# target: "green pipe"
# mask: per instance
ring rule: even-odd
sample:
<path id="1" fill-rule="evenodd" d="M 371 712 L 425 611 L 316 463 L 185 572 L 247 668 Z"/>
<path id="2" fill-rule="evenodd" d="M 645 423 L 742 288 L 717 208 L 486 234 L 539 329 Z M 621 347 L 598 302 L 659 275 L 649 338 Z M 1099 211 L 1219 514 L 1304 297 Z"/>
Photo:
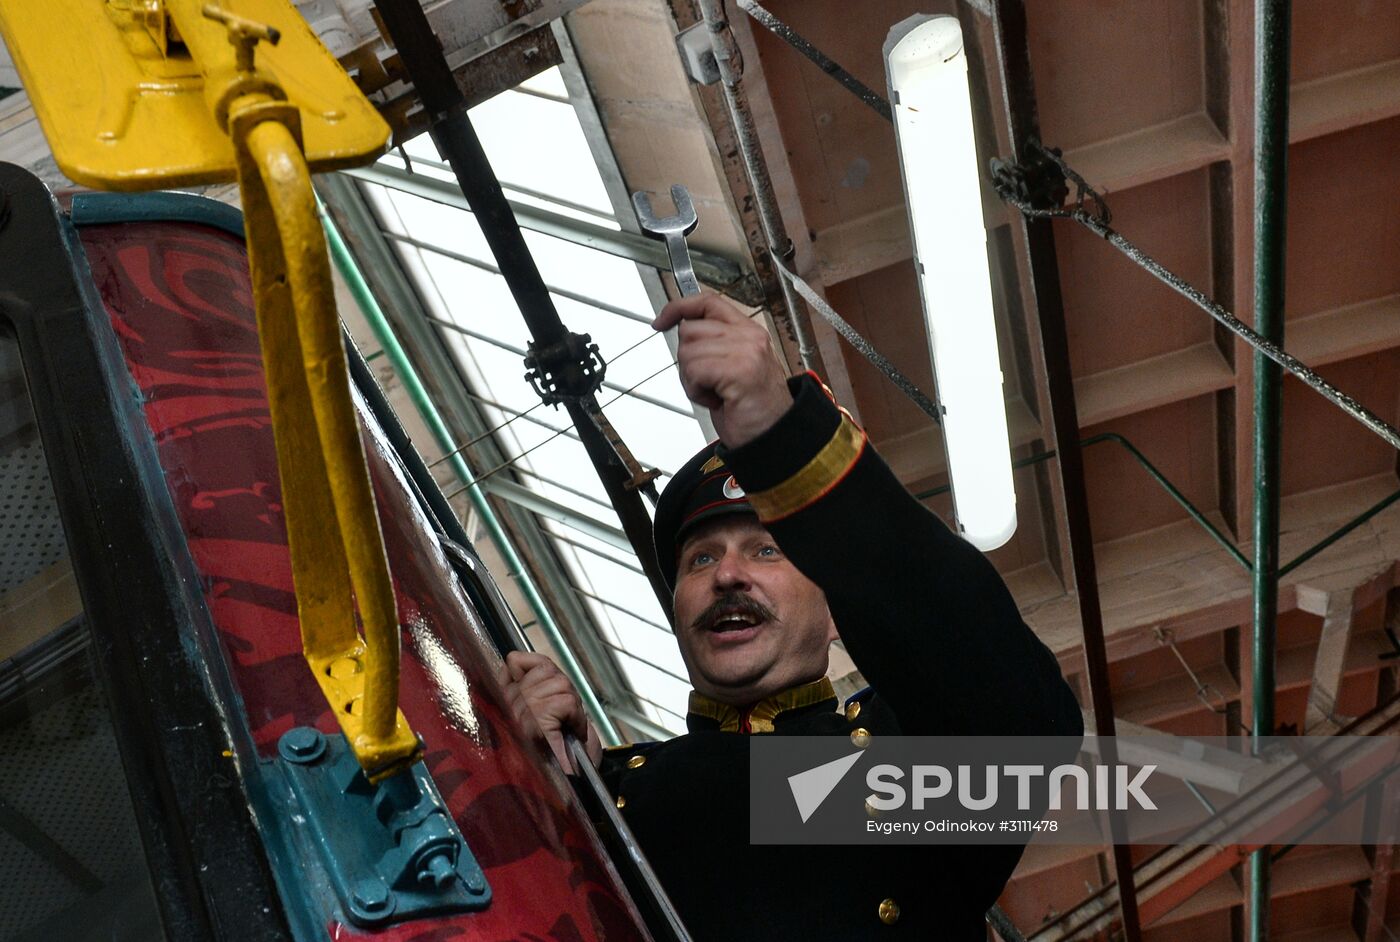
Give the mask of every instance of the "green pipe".
<path id="1" fill-rule="evenodd" d="M 1285 254 L 1291 0 L 1255 0 L 1254 330 L 1265 339 L 1282 346 L 1284 329 Z M 1256 754 L 1275 726 L 1275 670 L 1279 567 L 1279 497 L 1282 369 L 1273 361 L 1256 351 L 1254 359 L 1253 682 L 1253 743 Z M 1269 849 L 1263 847 L 1250 856 L 1249 938 L 1254 942 L 1264 942 L 1269 936 L 1271 882 Z"/>
<path id="2" fill-rule="evenodd" d="M 1224 536 L 1194 505 L 1180 490 L 1176 487 L 1125 437 L 1117 433 L 1105 433 L 1092 437 L 1084 442 L 1086 446 L 1105 441 L 1113 441 L 1123 446 L 1142 466 L 1157 483 L 1201 526 L 1238 562 L 1248 570 L 1251 564 L 1239 549 Z"/>
<path id="3" fill-rule="evenodd" d="M 1017 460 L 1012 463 L 1013 470 L 1045 462 L 1055 457 L 1057 452 L 1051 450 L 1033 455 L 1027 458 Z M 950 484 L 936 487 L 914 494 L 915 499 L 922 500 L 950 492 L 952 488 Z M 1081 445 L 1088 444 L 1081 441 Z"/>
<path id="4" fill-rule="evenodd" d="M 1253 564 L 1221 531 L 1212 524 L 1190 500 L 1125 437 L 1117 433 L 1103 433 L 1080 441 L 1085 448 L 1107 441 L 1115 442 L 1123 446 L 1162 488 L 1237 562 L 1247 571 L 1253 571 Z M 1400 490 L 1397 490 L 1303 551 L 1294 559 L 1278 568 L 1278 575 L 1280 579 L 1310 560 L 1360 526 L 1400 500 Z M 1014 461 L 1012 467 L 1017 469 L 1045 462 L 1055 457 L 1057 453 L 1052 450 Z M 915 494 L 916 499 L 921 500 L 949 492 L 951 485 L 944 485 Z"/>
<path id="5" fill-rule="evenodd" d="M 623 741 L 596 694 L 486 497 L 476 481 L 446 426 L 332 220 L 322 207 L 321 216 L 333 260 L 423 420 L 444 452 L 450 453 L 450 463 L 506 563 L 509 577 L 520 587 L 540 626 L 559 654 L 562 668 L 578 690 L 585 709 L 604 743 L 617 746 Z"/>
<path id="6" fill-rule="evenodd" d="M 1083 440 L 1079 443 L 1085 448 L 1105 442 L 1114 442 L 1123 446 L 1163 489 L 1239 563 L 1247 570 L 1252 566 L 1241 551 L 1204 516 L 1194 504 L 1125 437 L 1117 433 L 1103 433 Z M 1020 468 L 1044 462 L 1055 457 L 1056 452 L 1051 450 L 1013 462 L 1012 468 Z M 951 491 L 951 485 L 945 485 L 916 494 L 916 499 L 924 499 Z M 1375 508 L 1372 513 L 1384 508 Z"/>
<path id="7" fill-rule="evenodd" d="M 1278 574 L 1281 578 L 1315 556 L 1400 499 L 1400 490 L 1397 490 L 1331 534 L 1301 553 L 1291 561 L 1279 568 Z"/>

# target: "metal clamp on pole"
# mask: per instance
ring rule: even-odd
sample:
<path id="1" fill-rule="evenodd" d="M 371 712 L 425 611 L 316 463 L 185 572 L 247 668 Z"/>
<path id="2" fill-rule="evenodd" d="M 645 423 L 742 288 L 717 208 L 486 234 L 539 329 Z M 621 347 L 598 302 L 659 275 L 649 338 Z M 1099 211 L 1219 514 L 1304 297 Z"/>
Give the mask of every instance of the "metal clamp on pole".
<path id="1" fill-rule="evenodd" d="M 581 409 L 610 451 L 614 463 L 624 469 L 627 478 L 620 482 L 625 491 L 641 491 L 655 502 L 658 498 L 654 482 L 661 473 L 655 469 L 646 469 L 636 459 L 597 403 L 595 395 L 605 379 L 607 363 L 589 334 L 581 334 L 570 331 L 562 339 L 549 343 L 530 340 L 524 362 L 527 368 L 526 379 L 545 405 L 569 404 Z"/>
<path id="2" fill-rule="evenodd" d="M 1059 157 L 1062 152 L 1057 148 L 1047 150 L 1037 146 L 1026 147 L 1021 164 L 994 158 L 989 161 L 991 179 L 998 194 L 1009 200 L 1013 199 L 1032 206 L 1049 209 L 1060 208 L 1068 196 L 1067 178 L 1059 162 L 1050 156 Z"/>
<path id="3" fill-rule="evenodd" d="M 607 363 L 589 334 L 570 332 L 561 340 L 542 344 L 533 340 L 529 342 L 524 363 L 527 369 L 525 377 L 545 405 L 557 405 L 566 401 L 578 401 L 597 392 L 606 376 Z"/>

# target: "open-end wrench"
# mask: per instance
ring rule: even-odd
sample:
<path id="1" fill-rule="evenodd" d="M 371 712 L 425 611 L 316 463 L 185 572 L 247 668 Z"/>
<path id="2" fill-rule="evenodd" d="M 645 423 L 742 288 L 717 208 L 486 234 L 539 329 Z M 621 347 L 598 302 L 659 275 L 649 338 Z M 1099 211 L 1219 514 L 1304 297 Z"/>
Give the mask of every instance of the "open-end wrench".
<path id="1" fill-rule="evenodd" d="M 694 273 L 689 251 L 685 238 L 697 226 L 698 218 L 687 189 L 681 184 L 671 185 L 671 195 L 676 208 L 676 215 L 660 218 L 655 217 L 648 197 L 642 190 L 633 194 L 632 199 L 640 226 L 646 235 L 665 242 L 677 286 L 682 296 L 696 295 L 701 292 Z"/>

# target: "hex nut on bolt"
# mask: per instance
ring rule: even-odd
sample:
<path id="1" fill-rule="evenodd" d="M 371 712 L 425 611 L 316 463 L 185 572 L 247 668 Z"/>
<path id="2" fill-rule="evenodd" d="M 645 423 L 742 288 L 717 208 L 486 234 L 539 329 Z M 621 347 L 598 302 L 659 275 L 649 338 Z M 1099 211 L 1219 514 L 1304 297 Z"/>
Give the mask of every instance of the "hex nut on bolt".
<path id="1" fill-rule="evenodd" d="M 284 734 L 279 741 L 279 754 L 287 761 L 303 764 L 309 764 L 319 759 L 326 749 L 326 741 L 321 733 L 311 727 L 296 727 Z"/>
<path id="2" fill-rule="evenodd" d="M 376 877 L 369 877 L 357 881 L 352 892 L 351 906 L 361 918 L 372 919 L 384 917 L 391 913 L 395 907 L 394 899 L 384 881 Z"/>

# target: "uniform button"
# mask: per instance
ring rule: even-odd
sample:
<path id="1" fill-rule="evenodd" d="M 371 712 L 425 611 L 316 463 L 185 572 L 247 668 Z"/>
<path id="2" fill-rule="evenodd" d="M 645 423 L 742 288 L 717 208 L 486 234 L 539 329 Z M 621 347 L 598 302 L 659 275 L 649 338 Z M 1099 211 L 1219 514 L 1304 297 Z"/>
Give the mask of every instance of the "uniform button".
<path id="1" fill-rule="evenodd" d="M 880 903 L 878 909 L 878 917 L 883 924 L 888 925 L 892 925 L 896 924 L 900 916 L 900 909 L 897 903 L 891 898 L 887 898 Z"/>
<path id="2" fill-rule="evenodd" d="M 627 760 L 627 767 L 630 769 L 635 769 L 640 767 L 647 761 L 644 755 L 634 755 Z"/>
<path id="3" fill-rule="evenodd" d="M 852 722 L 856 720 L 861 711 L 861 703 L 857 700 L 847 705 L 845 711 L 845 717 L 848 722 Z"/>
<path id="4" fill-rule="evenodd" d="M 869 731 L 863 727 L 859 727 L 850 733 L 850 738 L 853 744 L 859 748 L 865 748 L 870 741 L 871 735 Z"/>
<path id="5" fill-rule="evenodd" d="M 615 804 L 618 809 L 623 809 L 626 804 L 626 800 L 624 796 L 619 795 L 616 800 Z"/>

